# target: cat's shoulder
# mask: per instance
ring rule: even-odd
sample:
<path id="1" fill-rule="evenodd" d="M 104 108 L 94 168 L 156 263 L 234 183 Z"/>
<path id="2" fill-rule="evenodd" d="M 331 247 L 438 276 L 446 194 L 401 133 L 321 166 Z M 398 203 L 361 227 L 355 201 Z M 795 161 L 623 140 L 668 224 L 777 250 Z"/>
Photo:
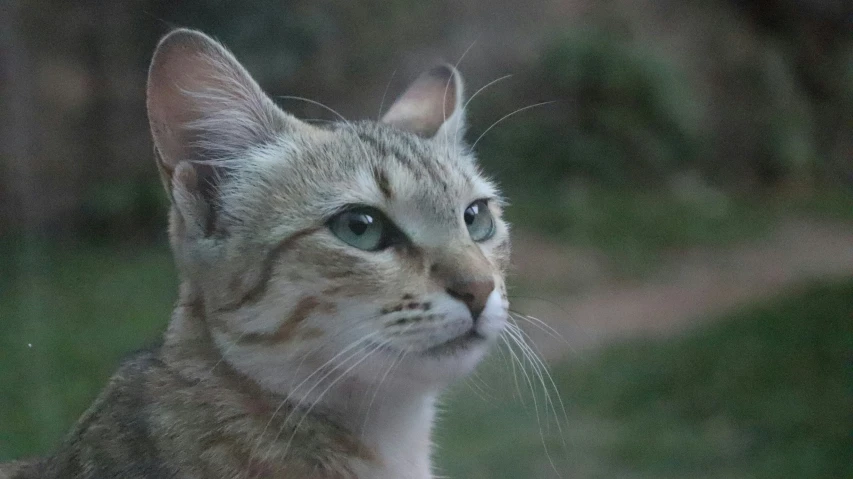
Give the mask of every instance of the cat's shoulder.
<path id="1" fill-rule="evenodd" d="M 0 463 L 0 479 L 34 479 L 43 477 L 41 471 L 43 468 L 40 460 L 34 460 L 30 461 L 26 460 L 19 460 L 6 463 Z"/>
<path id="2" fill-rule="evenodd" d="M 175 475 L 164 463 L 151 430 L 150 417 L 151 408 L 155 401 L 148 384 L 152 375 L 162 374 L 165 366 L 159 355 L 159 345 L 132 353 L 124 359 L 96 400 L 82 416 L 64 442 L 57 454 L 43 461 L 45 477 L 73 477 L 77 478 L 112 477 L 142 478 L 155 477 L 171 478 Z"/>

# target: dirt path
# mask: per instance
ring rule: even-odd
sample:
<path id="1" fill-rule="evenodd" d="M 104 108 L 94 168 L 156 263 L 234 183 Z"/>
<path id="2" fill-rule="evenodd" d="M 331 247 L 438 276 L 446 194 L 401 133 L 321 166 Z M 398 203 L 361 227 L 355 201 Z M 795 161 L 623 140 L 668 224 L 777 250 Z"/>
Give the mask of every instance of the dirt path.
<path id="1" fill-rule="evenodd" d="M 551 293 L 536 294 L 540 299 L 513 298 L 513 309 L 541 318 L 560 333 L 565 341 L 556 340 L 533 328 L 527 328 L 546 357 L 551 360 L 604 343 L 639 335 L 655 335 L 676 332 L 705 319 L 812 280 L 853 276 L 853 224 L 797 220 L 787 220 L 763 239 L 722 249 L 699 248 L 673 255 L 666 259 L 651 277 L 635 282 L 619 280 L 608 274 L 608 259 L 596 253 L 576 250 L 521 232 L 513 238 L 515 275 L 524 283 L 547 285 Z"/>

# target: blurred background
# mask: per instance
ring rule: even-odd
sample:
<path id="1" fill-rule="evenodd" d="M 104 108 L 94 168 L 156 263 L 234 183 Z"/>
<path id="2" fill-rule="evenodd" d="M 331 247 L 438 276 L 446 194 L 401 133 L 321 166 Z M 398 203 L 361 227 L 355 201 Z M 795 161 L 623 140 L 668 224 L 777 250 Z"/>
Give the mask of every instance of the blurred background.
<path id="1" fill-rule="evenodd" d="M 453 478 L 644 478 L 853 477 L 853 4 L 848 0 L 472 0 L 264 1 L 122 1 L 2 0 L 0 16 L 0 460 L 49 452 L 99 391 L 124 354 L 157 340 L 176 297 L 176 279 L 166 241 L 166 202 L 152 158 L 143 94 L 148 62 L 159 37 L 177 25 L 202 29 L 228 45 L 271 95 L 298 95 L 323 103 L 351 119 L 376 118 L 418 73 L 440 60 L 459 64 L 470 96 L 468 141 L 475 144 L 485 170 L 500 182 L 511 201 L 508 216 L 515 225 L 511 299 L 530 340 L 548 364 L 553 378 L 510 362 L 523 351 L 502 348 L 475 377 L 453 389 L 436 436 L 438 472 Z M 305 119 L 335 119 L 333 114 L 311 103 L 280 99 L 279 105 Z"/>

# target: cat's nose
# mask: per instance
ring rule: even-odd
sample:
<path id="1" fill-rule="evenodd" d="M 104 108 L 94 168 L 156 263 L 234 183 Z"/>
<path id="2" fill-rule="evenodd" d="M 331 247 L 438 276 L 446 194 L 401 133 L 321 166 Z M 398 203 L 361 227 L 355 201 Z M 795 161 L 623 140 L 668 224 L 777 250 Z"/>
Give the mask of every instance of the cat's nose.
<path id="1" fill-rule="evenodd" d="M 489 296 L 494 288 L 494 280 L 490 278 L 478 280 L 468 280 L 460 279 L 452 282 L 446 286 L 446 292 L 452 297 L 465 303 L 471 313 L 473 320 L 476 322 L 484 309 Z"/>
<path id="2" fill-rule="evenodd" d="M 496 286 L 493 276 L 493 267 L 477 247 L 470 247 L 466 249 L 445 250 L 436 252 L 438 258 L 431 266 L 431 276 L 451 297 L 464 303 L 470 312 L 475 323 L 484 309 L 489 296 Z"/>

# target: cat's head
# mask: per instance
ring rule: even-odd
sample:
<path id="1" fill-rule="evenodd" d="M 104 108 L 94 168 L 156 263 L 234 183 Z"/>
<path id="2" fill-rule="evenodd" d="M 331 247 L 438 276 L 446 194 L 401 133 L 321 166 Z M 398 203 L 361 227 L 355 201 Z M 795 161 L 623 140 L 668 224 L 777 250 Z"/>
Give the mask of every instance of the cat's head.
<path id="1" fill-rule="evenodd" d="M 161 176 L 172 201 L 170 239 L 185 287 L 203 300 L 208 329 L 227 361 L 269 386 L 287 388 L 294 367 L 310 370 L 325 363 L 351 369 L 351 374 L 363 376 L 387 371 L 393 364 L 400 375 L 439 385 L 470 370 L 500 333 L 508 315 L 504 279 L 509 253 L 508 227 L 501 218 L 501 200 L 495 186 L 482 175 L 462 141 L 463 99 L 460 75 L 450 66 L 435 67 L 417 79 L 378 122 L 340 123 L 319 128 L 281 111 L 228 51 L 197 31 L 178 30 L 163 38 L 153 58 L 148 81 L 148 111 Z"/>

